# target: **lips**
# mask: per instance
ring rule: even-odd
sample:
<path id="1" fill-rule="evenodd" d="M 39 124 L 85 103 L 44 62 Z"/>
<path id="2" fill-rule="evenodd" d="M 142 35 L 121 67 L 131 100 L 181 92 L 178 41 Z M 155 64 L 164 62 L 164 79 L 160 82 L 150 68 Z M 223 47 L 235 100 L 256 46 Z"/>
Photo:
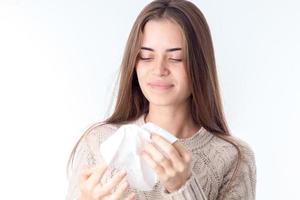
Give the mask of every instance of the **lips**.
<path id="1" fill-rule="evenodd" d="M 149 82 L 148 85 L 150 85 L 152 87 L 160 89 L 168 89 L 174 86 L 172 85 L 174 84 L 171 84 L 163 82 Z"/>

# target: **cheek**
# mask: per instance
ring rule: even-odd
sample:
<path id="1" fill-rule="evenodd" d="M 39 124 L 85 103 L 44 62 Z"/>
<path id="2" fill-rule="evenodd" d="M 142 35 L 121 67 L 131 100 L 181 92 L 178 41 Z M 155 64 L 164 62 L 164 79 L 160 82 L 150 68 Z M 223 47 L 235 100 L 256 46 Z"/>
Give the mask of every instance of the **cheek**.
<path id="1" fill-rule="evenodd" d="M 143 80 L 143 79 L 146 75 L 148 72 L 147 71 L 147 67 L 140 64 L 137 64 L 135 69 L 138 77 L 139 79 Z"/>
<path id="2" fill-rule="evenodd" d="M 177 78 L 176 78 L 179 84 L 182 89 L 186 89 L 190 87 L 189 86 L 188 76 L 185 69 L 184 68 L 184 67 L 180 68 L 178 70 L 174 71 L 174 73 Z"/>
<path id="3" fill-rule="evenodd" d="M 184 96 L 189 96 L 191 93 L 191 88 L 189 84 L 188 77 L 187 75 L 182 72 L 181 74 L 178 74 L 178 78 L 177 81 L 178 79 L 179 89 L 180 93 Z"/>
<path id="4" fill-rule="evenodd" d="M 144 80 L 145 80 L 146 72 L 145 68 L 141 67 L 143 66 L 137 65 L 135 69 L 136 71 L 137 76 L 139 84 L 142 85 Z"/>
<path id="5" fill-rule="evenodd" d="M 142 72 L 140 71 L 142 71 L 140 66 L 138 65 L 136 65 L 135 69 L 138 79 L 140 79 Z"/>

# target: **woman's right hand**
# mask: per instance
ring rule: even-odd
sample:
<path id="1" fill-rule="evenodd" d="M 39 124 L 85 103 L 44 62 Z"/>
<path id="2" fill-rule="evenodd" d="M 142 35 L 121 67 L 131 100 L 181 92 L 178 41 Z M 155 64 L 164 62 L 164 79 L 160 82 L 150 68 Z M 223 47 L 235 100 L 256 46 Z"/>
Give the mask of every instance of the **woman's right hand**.
<path id="1" fill-rule="evenodd" d="M 107 169 L 107 165 L 101 164 L 94 167 L 83 167 L 80 173 L 80 185 L 79 183 L 81 194 L 79 200 L 120 200 L 123 196 L 129 185 L 126 181 L 121 184 L 116 188 L 115 188 L 123 179 L 126 175 L 126 171 L 121 171 L 114 175 L 110 181 L 102 185 L 100 181 Z M 126 200 L 130 200 L 134 199 L 135 194 L 131 193 L 126 198 Z M 114 188 L 116 190 L 113 192 Z"/>

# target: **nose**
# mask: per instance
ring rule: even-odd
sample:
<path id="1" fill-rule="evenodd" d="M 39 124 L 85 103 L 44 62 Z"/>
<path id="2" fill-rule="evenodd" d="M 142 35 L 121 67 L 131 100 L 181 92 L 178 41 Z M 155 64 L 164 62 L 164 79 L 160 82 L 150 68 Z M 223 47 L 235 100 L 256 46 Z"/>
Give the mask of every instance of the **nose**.
<path id="1" fill-rule="evenodd" d="M 164 59 L 159 59 L 161 60 L 158 60 L 155 64 L 153 71 L 153 74 L 157 76 L 167 76 L 169 74 L 169 70 L 166 63 L 165 63 Z"/>

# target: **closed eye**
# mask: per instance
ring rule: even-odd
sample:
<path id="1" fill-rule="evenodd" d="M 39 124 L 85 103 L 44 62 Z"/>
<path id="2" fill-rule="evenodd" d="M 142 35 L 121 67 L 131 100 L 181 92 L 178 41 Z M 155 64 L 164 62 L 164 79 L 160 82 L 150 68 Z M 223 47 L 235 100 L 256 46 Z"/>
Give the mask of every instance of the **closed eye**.
<path id="1" fill-rule="evenodd" d="M 147 62 L 151 61 L 153 58 L 148 58 L 139 56 L 139 59 L 144 61 Z"/>
<path id="2" fill-rule="evenodd" d="M 140 59 L 145 60 L 149 60 L 153 58 L 146 58 L 140 57 Z"/>
<path id="3" fill-rule="evenodd" d="M 183 60 L 181 59 L 170 58 L 168 59 L 174 62 L 180 62 Z M 139 56 L 141 57 L 138 57 L 142 60 L 146 60 L 145 61 L 153 59 L 154 58 L 148 58 Z"/>
<path id="4" fill-rule="evenodd" d="M 182 59 L 170 58 L 170 60 L 182 61 Z"/>
<path id="5" fill-rule="evenodd" d="M 170 58 L 170 60 L 180 62 L 182 61 L 182 59 L 178 59 Z"/>

